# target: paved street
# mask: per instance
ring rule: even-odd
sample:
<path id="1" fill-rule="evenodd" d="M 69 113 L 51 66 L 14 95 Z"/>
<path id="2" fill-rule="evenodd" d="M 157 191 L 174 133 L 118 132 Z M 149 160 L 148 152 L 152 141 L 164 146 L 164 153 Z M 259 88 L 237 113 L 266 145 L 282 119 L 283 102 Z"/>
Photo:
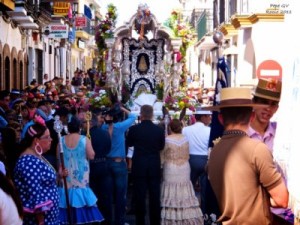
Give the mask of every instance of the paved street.
<path id="1" fill-rule="evenodd" d="M 130 212 L 132 200 L 132 184 L 130 180 L 130 172 L 129 174 L 129 181 L 128 185 L 127 200 L 127 206 L 128 212 L 126 216 L 126 222 L 130 225 L 136 225 L 135 221 L 135 217 L 132 211 Z M 149 218 L 146 218 L 146 224 L 144 225 L 149 225 Z M 148 208 L 146 208 L 147 213 L 148 212 Z M 145 207 L 148 207 L 148 203 L 147 206 Z M 148 215 L 149 214 L 145 215 L 148 216 Z"/>

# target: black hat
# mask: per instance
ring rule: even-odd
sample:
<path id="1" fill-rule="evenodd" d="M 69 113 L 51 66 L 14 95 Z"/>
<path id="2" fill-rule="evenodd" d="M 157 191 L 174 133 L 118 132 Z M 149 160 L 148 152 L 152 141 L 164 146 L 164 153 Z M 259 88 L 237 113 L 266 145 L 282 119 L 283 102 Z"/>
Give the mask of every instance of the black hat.
<path id="1" fill-rule="evenodd" d="M 67 116 L 69 114 L 69 110 L 65 107 L 60 107 L 57 109 L 56 110 L 53 116 L 57 116 L 55 115 L 62 116 Z"/>

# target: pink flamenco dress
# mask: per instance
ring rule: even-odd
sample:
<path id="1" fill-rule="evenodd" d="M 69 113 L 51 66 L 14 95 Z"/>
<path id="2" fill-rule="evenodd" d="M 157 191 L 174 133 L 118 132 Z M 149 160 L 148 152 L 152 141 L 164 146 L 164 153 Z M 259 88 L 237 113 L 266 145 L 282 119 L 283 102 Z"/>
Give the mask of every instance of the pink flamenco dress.
<path id="1" fill-rule="evenodd" d="M 68 169 L 69 174 L 67 178 L 67 183 L 69 200 L 71 209 L 71 214 L 72 224 L 92 224 L 99 223 L 104 220 L 102 215 L 97 207 L 97 199 L 95 195 L 89 186 L 89 174 L 90 172 L 89 163 L 86 157 L 86 136 L 81 136 L 76 147 L 72 149 L 68 148 L 65 142 L 64 136 L 62 138 L 62 142 L 64 157 L 65 168 Z M 60 186 L 59 189 L 59 193 L 60 199 L 59 203 L 60 215 L 60 224 L 69 224 L 68 221 L 67 206 L 64 187 Z"/>

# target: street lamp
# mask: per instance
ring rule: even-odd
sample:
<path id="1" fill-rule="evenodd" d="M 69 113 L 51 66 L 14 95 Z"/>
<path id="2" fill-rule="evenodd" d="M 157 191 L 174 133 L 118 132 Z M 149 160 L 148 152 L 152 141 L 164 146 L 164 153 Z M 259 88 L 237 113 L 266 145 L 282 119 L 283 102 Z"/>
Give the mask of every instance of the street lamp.
<path id="1" fill-rule="evenodd" d="M 90 32 L 91 34 L 95 34 L 95 19 L 91 19 L 90 22 Z"/>
<path id="2" fill-rule="evenodd" d="M 75 17 L 78 12 L 78 2 L 73 2 L 72 5 L 72 16 Z"/>

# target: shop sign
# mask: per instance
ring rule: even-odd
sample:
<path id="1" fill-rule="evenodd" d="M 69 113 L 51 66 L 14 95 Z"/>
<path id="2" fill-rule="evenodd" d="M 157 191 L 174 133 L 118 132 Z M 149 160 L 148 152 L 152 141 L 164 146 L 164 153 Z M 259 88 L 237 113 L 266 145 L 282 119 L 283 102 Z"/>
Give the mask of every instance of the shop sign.
<path id="1" fill-rule="evenodd" d="M 76 17 L 75 20 L 75 26 L 78 27 L 86 27 L 87 25 L 87 18 L 84 16 L 80 17 Z"/>
<path id="2" fill-rule="evenodd" d="M 53 14 L 56 15 L 67 16 L 69 12 L 70 8 L 70 3 L 66 2 L 54 2 L 53 9 Z"/>
<path id="3" fill-rule="evenodd" d="M 49 38 L 68 38 L 69 30 L 69 29 L 68 25 L 51 24 L 45 27 L 44 32 L 48 37 Z"/>

